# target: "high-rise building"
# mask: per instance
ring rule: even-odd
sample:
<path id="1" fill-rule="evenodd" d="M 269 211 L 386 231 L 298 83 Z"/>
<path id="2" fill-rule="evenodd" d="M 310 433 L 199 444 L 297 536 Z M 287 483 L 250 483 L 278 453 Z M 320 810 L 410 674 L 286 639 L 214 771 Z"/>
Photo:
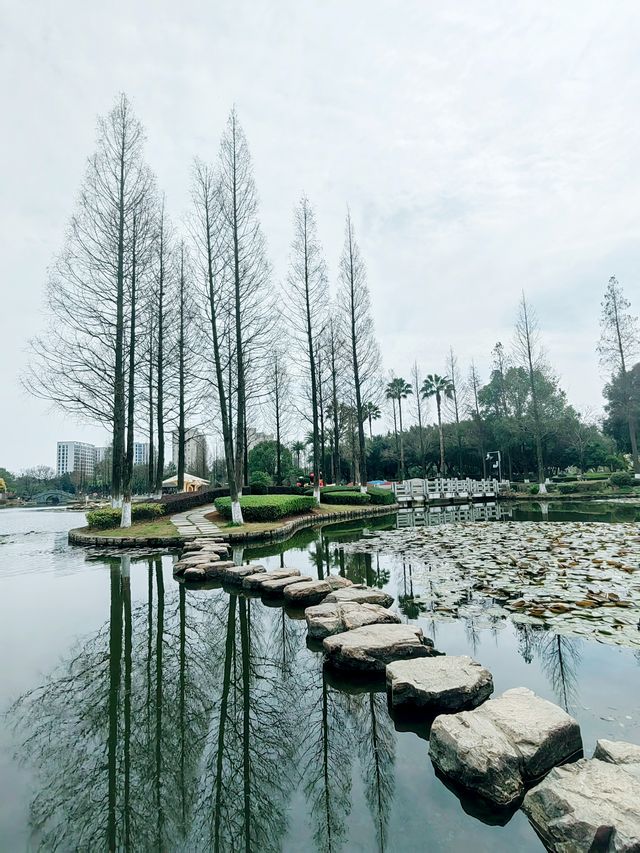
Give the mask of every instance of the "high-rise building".
<path id="1" fill-rule="evenodd" d="M 199 476 L 203 476 L 206 474 L 208 449 L 205 435 L 195 427 L 188 427 L 185 431 L 185 472 Z M 178 451 L 179 447 L 178 430 L 172 431 L 172 461 L 177 467 L 178 461 Z"/>
<path id="2" fill-rule="evenodd" d="M 111 445 L 107 446 L 95 447 L 96 457 L 96 464 L 102 463 L 107 459 L 111 452 Z"/>
<path id="3" fill-rule="evenodd" d="M 134 460 L 133 458 L 134 465 L 148 464 L 149 460 L 149 443 L 135 442 L 134 445 Z"/>
<path id="4" fill-rule="evenodd" d="M 265 441 L 273 441 L 276 437 L 272 434 L 259 431 L 252 427 L 247 427 L 246 433 L 247 437 L 247 450 L 251 450 L 258 444 Z"/>
<path id="5" fill-rule="evenodd" d="M 56 471 L 58 476 L 65 474 L 74 474 L 80 481 L 85 481 L 93 477 L 96 461 L 96 448 L 91 444 L 73 441 L 57 443 Z"/>

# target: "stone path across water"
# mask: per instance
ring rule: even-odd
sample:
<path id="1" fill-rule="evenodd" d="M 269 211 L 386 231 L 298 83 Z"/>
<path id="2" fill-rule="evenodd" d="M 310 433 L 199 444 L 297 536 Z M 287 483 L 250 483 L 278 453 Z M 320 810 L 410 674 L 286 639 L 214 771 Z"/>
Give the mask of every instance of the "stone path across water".
<path id="1" fill-rule="evenodd" d="M 215 511 L 215 506 L 213 503 L 204 505 L 200 507 L 170 516 L 171 521 L 177 529 L 180 534 L 186 538 L 192 538 L 198 536 L 221 536 L 222 532 L 218 526 L 212 522 L 208 520 L 205 516 Z"/>
<path id="2" fill-rule="evenodd" d="M 187 545 L 173 572 L 188 581 L 214 579 L 263 595 L 279 595 L 285 603 L 305 610 L 310 639 L 321 637 L 327 663 L 353 673 L 385 673 L 391 706 L 411 704 L 431 717 L 430 754 L 434 766 L 451 781 L 500 808 L 516 809 L 521 806 L 549 851 L 640 851 L 640 816 L 636 808 L 640 795 L 640 747 L 618 742 L 600 741 L 593 758 L 559 766 L 583 754 L 579 724 L 562 709 L 525 688 L 510 689 L 495 699 L 488 699 L 493 689 L 491 674 L 470 658 L 439 656 L 416 625 L 398 623 L 384 607 L 394 600 L 380 601 L 380 592 L 335 575 L 318 581 L 287 568 L 269 572 L 257 565 L 236 566 L 228 560 L 229 546 L 207 529 Z"/>

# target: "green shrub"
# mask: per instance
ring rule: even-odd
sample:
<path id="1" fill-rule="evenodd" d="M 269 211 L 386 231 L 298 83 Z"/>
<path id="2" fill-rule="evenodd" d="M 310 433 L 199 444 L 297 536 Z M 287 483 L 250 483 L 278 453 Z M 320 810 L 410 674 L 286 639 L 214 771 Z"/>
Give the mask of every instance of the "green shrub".
<path id="1" fill-rule="evenodd" d="M 132 504 L 132 521 L 147 520 L 156 518 L 165 514 L 165 505 L 158 503 L 143 503 L 139 504 Z"/>
<path id="2" fill-rule="evenodd" d="M 610 483 L 617 488 L 630 487 L 636 484 L 635 476 L 629 472 L 619 471 L 611 474 L 609 478 Z"/>
<path id="3" fill-rule="evenodd" d="M 252 495 L 264 495 L 268 493 L 268 487 L 272 485 L 272 480 L 268 473 L 264 471 L 256 471 L 251 475 L 250 486 Z"/>
<path id="4" fill-rule="evenodd" d="M 91 511 L 87 513 L 87 522 L 89 527 L 95 529 L 103 529 L 119 527 L 121 519 L 121 510 L 113 508 L 106 508 Z"/>
<path id="5" fill-rule="evenodd" d="M 539 486 L 540 485 L 536 484 L 535 485 L 531 485 L 529 488 L 529 493 L 533 495 L 537 495 L 539 492 Z"/>
<path id="6" fill-rule="evenodd" d="M 312 510 L 316 505 L 315 500 L 311 497 L 292 495 L 250 495 L 239 498 L 244 520 L 261 522 L 277 520 L 284 517 L 302 513 Z M 223 497 L 215 500 L 216 510 L 226 519 L 231 521 L 231 498 Z"/>
<path id="7" fill-rule="evenodd" d="M 369 486 L 368 493 L 371 499 L 371 504 L 376 505 L 390 505 L 395 503 L 396 501 L 395 495 L 391 489 L 378 488 Z"/>
<path id="8" fill-rule="evenodd" d="M 111 508 L 104 508 L 102 509 L 94 510 L 87 513 L 87 520 L 89 528 L 98 529 L 106 529 L 119 527 L 121 522 L 121 509 Z M 146 503 L 144 504 L 132 504 L 132 521 L 149 520 L 165 514 L 165 505 L 158 503 Z"/>
<path id="9" fill-rule="evenodd" d="M 332 491 L 321 494 L 321 502 L 326 504 L 351 505 L 362 505 L 371 503 L 371 496 L 367 493 L 362 493 L 359 491 Z"/>
<path id="10" fill-rule="evenodd" d="M 608 484 L 604 481 L 597 480 L 588 482 L 583 481 L 572 483 L 564 483 L 558 484 L 558 491 L 562 494 L 577 494 L 603 491 Z"/>

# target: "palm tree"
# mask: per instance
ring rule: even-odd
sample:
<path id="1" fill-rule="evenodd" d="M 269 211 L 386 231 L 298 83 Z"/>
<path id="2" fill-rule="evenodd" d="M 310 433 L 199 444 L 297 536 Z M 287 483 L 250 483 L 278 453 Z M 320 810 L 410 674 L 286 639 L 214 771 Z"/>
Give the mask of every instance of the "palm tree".
<path id="1" fill-rule="evenodd" d="M 426 376 L 421 388 L 421 394 L 423 399 L 428 399 L 435 396 L 436 401 L 439 433 L 440 445 L 440 476 L 444 475 L 445 460 L 444 457 L 444 436 L 442 422 L 442 413 L 441 411 L 443 398 L 449 399 L 453 399 L 454 387 L 452 382 L 448 377 L 435 374 L 430 374 Z"/>
<path id="2" fill-rule="evenodd" d="M 296 456 L 296 465 L 299 470 L 300 468 L 300 454 L 305 450 L 306 446 L 305 442 L 298 440 L 292 444 L 292 450 Z"/>
<path id="3" fill-rule="evenodd" d="M 370 430 L 370 438 L 372 438 L 372 421 L 380 419 L 381 415 L 381 411 L 379 407 L 374 403 L 371 400 L 363 404 L 363 414 L 368 421 Z"/>
<path id="4" fill-rule="evenodd" d="M 391 380 L 386 387 L 386 398 L 393 400 L 394 412 L 394 430 L 396 426 L 395 419 L 395 400 L 398 404 L 399 420 L 399 436 L 400 466 L 399 471 L 400 475 L 400 479 L 404 479 L 404 453 L 403 434 L 402 411 L 402 399 L 406 399 L 408 395 L 413 393 L 412 386 L 402 378 L 398 377 Z M 396 441 L 398 441 L 398 433 L 396 428 Z"/>

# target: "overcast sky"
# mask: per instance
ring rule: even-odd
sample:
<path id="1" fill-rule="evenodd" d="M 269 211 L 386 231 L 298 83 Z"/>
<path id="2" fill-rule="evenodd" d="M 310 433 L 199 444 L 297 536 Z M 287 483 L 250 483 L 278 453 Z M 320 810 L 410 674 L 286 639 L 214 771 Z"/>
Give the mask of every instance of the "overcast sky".
<path id="1" fill-rule="evenodd" d="M 304 190 L 315 206 L 333 287 L 348 202 L 367 266 L 375 323 L 386 370 L 407 377 L 414 358 L 425 372 L 444 372 L 445 353 L 452 344 L 464 368 L 475 357 L 483 379 L 488 375 L 490 349 L 497 340 L 509 343 L 521 288 L 537 310 L 549 358 L 577 408 L 600 407 L 602 379 L 595 354 L 600 300 L 608 277 L 615 273 L 639 310 L 640 70 L 640 7 L 636 1 L 464 2 L 353 0 L 234 2 L 0 2 L 1 132 L 0 256 L 1 260 L 0 465 L 15 471 L 37 463 L 54 465 L 56 440 L 79 439 L 105 443 L 104 432 L 64 418 L 22 392 L 18 379 L 29 337 L 43 325 L 43 291 L 48 263 L 60 247 L 89 153 L 94 149 L 96 116 L 109 110 L 117 92 L 126 91 L 148 132 L 147 159 L 156 173 L 175 222 L 187 211 L 190 164 L 194 155 L 213 160 L 229 110 L 235 102 L 253 154 L 264 228 L 276 283 L 284 277 L 291 237 L 292 207 Z"/>

